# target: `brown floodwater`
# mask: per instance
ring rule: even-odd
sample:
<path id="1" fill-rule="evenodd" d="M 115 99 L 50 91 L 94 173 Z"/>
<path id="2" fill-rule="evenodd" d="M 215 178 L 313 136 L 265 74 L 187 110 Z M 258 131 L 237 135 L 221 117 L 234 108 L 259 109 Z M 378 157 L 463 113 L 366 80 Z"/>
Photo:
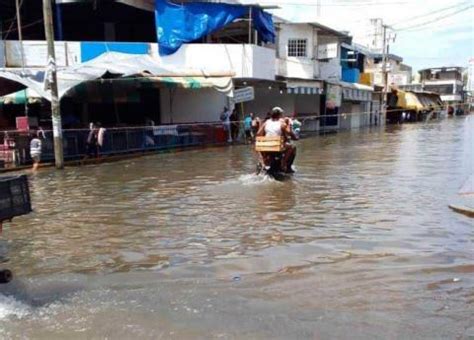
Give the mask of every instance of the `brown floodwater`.
<path id="1" fill-rule="evenodd" d="M 17 278 L 11 283 L 0 287 L 0 337 L 56 339 L 73 338 L 99 339 L 276 338 L 287 339 L 302 338 L 467 339 L 474 336 L 474 220 L 449 210 L 448 203 L 466 203 L 471 197 L 458 195 L 458 191 L 474 169 L 474 117 L 470 116 L 431 123 L 372 129 L 311 137 L 298 142 L 297 173 L 289 181 L 279 182 L 252 175 L 256 161 L 249 145 L 160 154 L 120 162 L 71 168 L 61 172 L 47 169 L 29 177 L 35 212 L 5 225 L 0 245 L 2 266 L 13 270 Z"/>

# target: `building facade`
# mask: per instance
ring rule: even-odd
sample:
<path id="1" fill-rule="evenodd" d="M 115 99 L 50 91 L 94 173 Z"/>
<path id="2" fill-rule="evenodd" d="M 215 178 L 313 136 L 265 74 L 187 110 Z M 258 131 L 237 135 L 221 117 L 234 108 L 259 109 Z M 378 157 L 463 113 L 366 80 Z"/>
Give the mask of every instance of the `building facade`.
<path id="1" fill-rule="evenodd" d="M 460 67 L 441 67 L 439 68 L 431 68 L 420 70 L 420 80 L 423 90 L 437 93 L 440 95 L 443 102 L 450 105 L 458 105 L 462 103 L 464 98 L 463 97 L 464 84 L 462 74 L 464 69 Z"/>
<path id="2" fill-rule="evenodd" d="M 317 23 L 293 23 L 274 18 L 277 36 L 274 44 L 263 43 L 249 20 L 237 20 L 221 30 L 192 43 L 183 45 L 176 53 L 166 56 L 159 56 L 156 40 L 154 1 L 146 0 L 128 0 L 100 2 L 62 0 L 56 2 L 55 13 L 56 54 L 58 67 L 66 67 L 81 64 L 110 51 L 151 56 L 164 65 L 177 68 L 199 70 L 206 74 L 231 72 L 236 88 L 253 86 L 255 97 L 237 106 L 230 97 L 211 89 L 178 89 L 171 91 L 164 86 L 121 89 L 108 92 L 105 86 L 98 89 L 104 94 L 91 93 L 78 99 L 66 98 L 61 106 L 85 123 L 99 119 L 110 124 L 143 124 L 147 118 L 158 124 L 217 122 L 224 107 L 237 107 L 241 116 L 252 112 L 263 117 L 273 106 L 281 106 L 289 113 L 295 113 L 305 119 L 305 129 L 313 131 L 323 128 L 352 128 L 368 125 L 372 119 L 351 117 L 359 116 L 370 117 L 373 87 L 360 84 L 360 74 L 364 72 L 365 57 L 358 53 L 354 61 L 350 36 Z M 0 42 L 0 67 L 19 68 L 44 68 L 47 63 L 47 48 L 42 31 L 37 28 L 23 31 L 24 40 L 21 45 L 13 31 L 8 37 L 2 30 L 2 38 L 7 40 Z M 26 24 L 41 21 L 41 10 L 25 12 Z M 30 0 L 25 0 L 25 8 L 30 8 Z M 116 95 L 119 91 L 122 95 L 119 101 Z"/>

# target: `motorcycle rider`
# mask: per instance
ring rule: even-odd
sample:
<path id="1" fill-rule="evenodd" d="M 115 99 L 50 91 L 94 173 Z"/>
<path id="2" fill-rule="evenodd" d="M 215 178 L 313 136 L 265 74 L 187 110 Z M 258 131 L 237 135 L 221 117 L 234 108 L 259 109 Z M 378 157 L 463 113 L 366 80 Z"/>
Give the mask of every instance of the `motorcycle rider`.
<path id="1" fill-rule="evenodd" d="M 274 107 L 271 112 L 271 118 L 265 121 L 260 127 L 257 133 L 257 136 L 269 136 L 274 137 L 279 136 L 285 138 L 285 146 L 284 155 L 282 159 L 282 168 L 284 172 L 290 173 L 294 172 L 291 167 L 291 165 L 296 155 L 296 147 L 288 142 L 292 138 L 296 139 L 294 134 L 291 130 L 291 126 L 282 118 L 283 110 L 279 107 Z M 269 159 L 268 154 L 262 153 L 263 163 L 264 161 L 265 166 L 269 166 Z"/>

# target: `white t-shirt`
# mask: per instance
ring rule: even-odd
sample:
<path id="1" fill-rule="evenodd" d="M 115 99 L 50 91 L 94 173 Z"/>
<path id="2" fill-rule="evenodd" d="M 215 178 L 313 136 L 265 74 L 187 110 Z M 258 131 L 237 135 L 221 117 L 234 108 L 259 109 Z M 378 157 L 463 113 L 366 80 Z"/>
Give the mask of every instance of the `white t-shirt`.
<path id="1" fill-rule="evenodd" d="M 282 124 L 280 120 L 275 121 L 271 120 L 267 120 L 265 124 L 265 135 L 270 137 L 281 136 L 282 134 Z"/>
<path id="2" fill-rule="evenodd" d="M 42 145 L 41 140 L 37 138 L 33 138 L 30 143 L 30 155 L 33 156 L 37 156 L 41 155 L 41 151 Z"/>

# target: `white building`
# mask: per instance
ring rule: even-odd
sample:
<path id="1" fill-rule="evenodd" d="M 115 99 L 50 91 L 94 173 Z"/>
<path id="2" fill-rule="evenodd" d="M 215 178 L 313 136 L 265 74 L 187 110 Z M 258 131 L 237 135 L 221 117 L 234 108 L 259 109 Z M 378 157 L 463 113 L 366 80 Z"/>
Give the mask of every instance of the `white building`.
<path id="1" fill-rule="evenodd" d="M 439 68 L 428 68 L 419 71 L 422 88 L 426 91 L 438 93 L 443 101 L 448 104 L 460 104 L 463 100 L 463 95 L 464 83 L 462 78 L 463 68 L 459 67 L 441 67 Z"/>

